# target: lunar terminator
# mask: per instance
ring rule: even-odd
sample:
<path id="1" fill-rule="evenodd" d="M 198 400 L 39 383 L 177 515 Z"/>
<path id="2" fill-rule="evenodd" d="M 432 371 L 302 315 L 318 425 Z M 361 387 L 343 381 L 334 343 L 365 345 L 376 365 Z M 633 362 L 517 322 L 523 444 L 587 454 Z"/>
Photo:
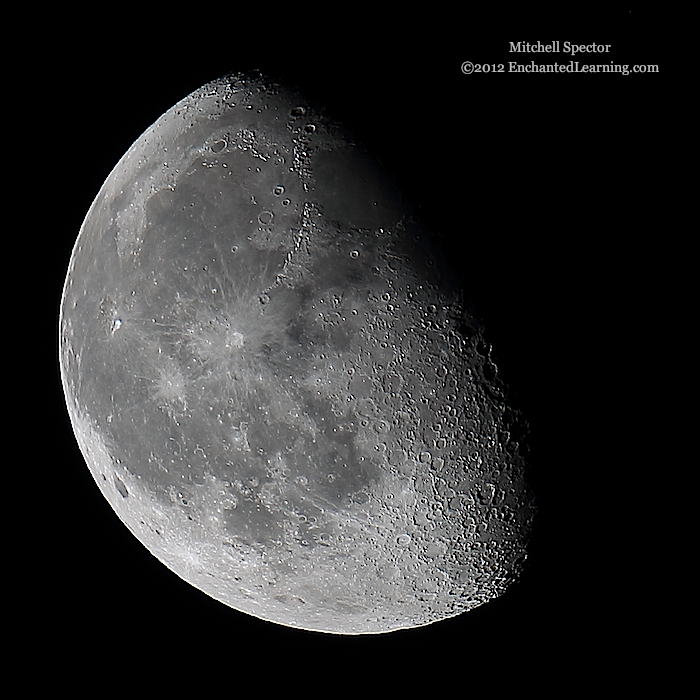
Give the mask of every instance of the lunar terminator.
<path id="1" fill-rule="evenodd" d="M 428 624 L 465 612 L 500 595 L 521 569 L 534 511 L 516 432 L 519 417 L 509 406 L 479 326 L 466 312 L 458 278 L 451 273 L 438 240 L 415 220 L 390 175 L 338 124 L 291 89 L 259 76 L 228 76 L 204 86 L 170 109 L 136 141 L 110 174 L 88 212 L 71 256 L 60 313 L 60 365 L 67 406 L 80 448 L 98 486 L 122 521 L 151 553 L 184 580 L 227 606 L 275 623 L 303 629 L 342 634 L 378 633 Z"/>

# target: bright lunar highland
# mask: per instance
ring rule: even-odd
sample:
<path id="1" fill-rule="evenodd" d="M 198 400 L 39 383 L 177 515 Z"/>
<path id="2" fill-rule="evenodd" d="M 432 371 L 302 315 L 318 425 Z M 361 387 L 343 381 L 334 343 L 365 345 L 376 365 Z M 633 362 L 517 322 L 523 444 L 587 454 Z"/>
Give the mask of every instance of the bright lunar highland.
<path id="1" fill-rule="evenodd" d="M 425 230 L 411 215 L 391 176 L 336 122 L 291 89 L 258 76 L 228 76 L 202 87 L 169 110 L 135 142 L 107 178 L 85 218 L 70 260 L 60 311 L 60 367 L 67 406 L 79 446 L 100 490 L 126 526 L 151 553 L 184 580 L 222 603 L 261 619 L 301 629 L 343 634 L 379 633 L 429 624 L 470 610 L 500 595 L 521 570 L 534 511 L 517 436 L 518 414 L 509 408 L 480 327 L 465 311 L 458 278 L 450 273 L 438 238 Z"/>

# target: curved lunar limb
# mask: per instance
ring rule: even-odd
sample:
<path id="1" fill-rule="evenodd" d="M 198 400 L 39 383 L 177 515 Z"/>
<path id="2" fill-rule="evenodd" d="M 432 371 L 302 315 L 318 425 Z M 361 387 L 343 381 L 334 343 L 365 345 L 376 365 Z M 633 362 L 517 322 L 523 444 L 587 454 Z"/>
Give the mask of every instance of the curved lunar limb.
<path id="1" fill-rule="evenodd" d="M 519 418 L 509 407 L 476 323 L 466 314 L 457 278 L 450 274 L 438 241 L 415 221 L 389 175 L 341 127 L 293 91 L 258 76 L 230 76 L 208 84 L 173 107 L 136 141 L 106 180 L 88 212 L 72 254 L 60 309 L 60 364 L 67 406 L 80 448 L 100 490 L 127 527 L 161 561 L 181 578 L 228 606 L 263 619 L 298 628 L 344 634 L 376 633 L 428 624 L 465 612 L 500 595 L 521 569 L 534 510 L 512 424 Z"/>

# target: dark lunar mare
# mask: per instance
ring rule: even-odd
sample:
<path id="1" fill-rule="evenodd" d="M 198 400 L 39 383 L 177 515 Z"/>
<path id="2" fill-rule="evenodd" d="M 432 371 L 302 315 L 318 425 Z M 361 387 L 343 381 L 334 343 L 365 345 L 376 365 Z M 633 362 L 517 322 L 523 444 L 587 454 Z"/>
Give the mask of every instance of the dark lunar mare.
<path id="1" fill-rule="evenodd" d="M 499 595 L 521 568 L 534 511 L 517 434 L 522 421 L 509 407 L 480 326 L 468 312 L 439 237 L 426 231 L 415 219 L 390 175 L 339 125 L 292 90 L 259 77 L 231 76 L 202 87 L 170 110 L 139 138 L 106 180 L 87 214 L 71 258 L 61 306 L 60 360 L 67 405 L 80 447 L 100 489 L 126 525 L 149 550 L 179 576 L 227 605 L 267 620 L 300 628 L 347 634 L 380 632 L 426 624 L 467 611 Z"/>

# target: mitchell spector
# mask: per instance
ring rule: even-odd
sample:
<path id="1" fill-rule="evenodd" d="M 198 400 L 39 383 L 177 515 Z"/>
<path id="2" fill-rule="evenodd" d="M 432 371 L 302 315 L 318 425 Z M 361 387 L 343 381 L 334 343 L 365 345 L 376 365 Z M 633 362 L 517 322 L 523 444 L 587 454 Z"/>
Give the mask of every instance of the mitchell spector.
<path id="1" fill-rule="evenodd" d="M 549 44 L 543 44 L 538 41 L 535 45 L 527 42 L 509 42 L 510 47 L 509 52 L 525 52 L 529 53 L 536 52 L 561 53 L 560 42 L 556 41 Z M 569 53 L 573 56 L 579 53 L 606 53 L 610 51 L 611 44 L 596 44 L 580 45 L 572 44 L 568 41 L 564 43 L 564 52 Z"/>

